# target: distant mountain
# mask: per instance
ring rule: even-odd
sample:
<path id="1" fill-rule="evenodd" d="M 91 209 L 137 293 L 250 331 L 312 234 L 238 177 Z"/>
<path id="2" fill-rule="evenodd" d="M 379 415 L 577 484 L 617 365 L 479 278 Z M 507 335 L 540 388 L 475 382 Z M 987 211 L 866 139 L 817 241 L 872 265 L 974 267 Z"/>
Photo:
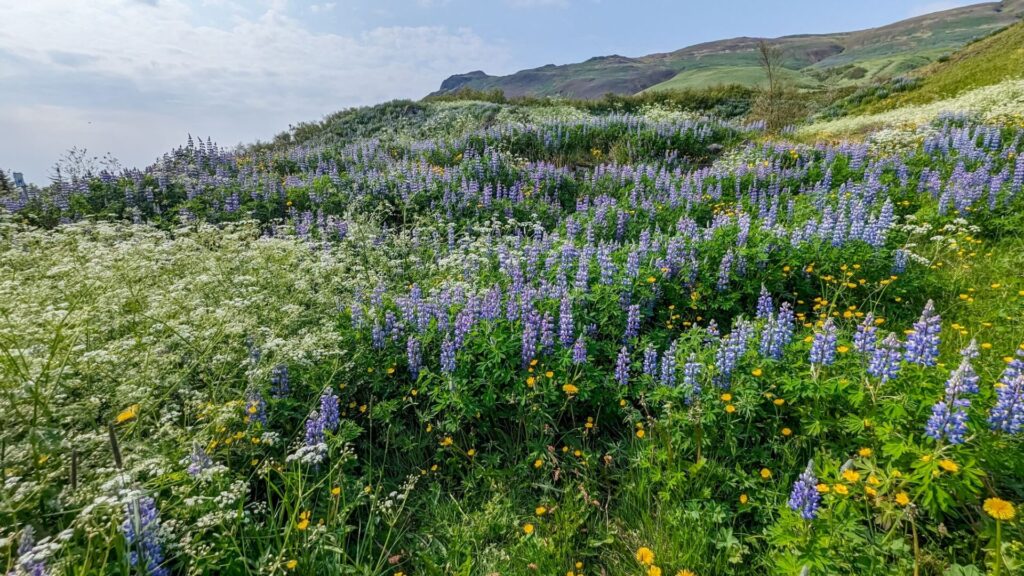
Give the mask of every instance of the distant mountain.
<path id="1" fill-rule="evenodd" d="M 789 36 L 767 40 L 783 50 L 787 77 L 800 87 L 813 88 L 862 84 L 872 80 L 902 75 L 962 47 L 972 40 L 1014 23 L 1024 16 L 1024 0 L 1005 0 L 979 4 L 923 15 L 878 28 L 842 33 Z M 506 96 L 560 96 L 578 98 L 598 98 L 607 93 L 632 94 L 650 90 L 695 88 L 734 83 L 755 86 L 763 80 L 763 74 L 758 65 L 757 48 L 760 38 L 739 37 L 694 45 L 672 52 L 632 58 L 615 55 L 592 58 L 584 62 L 559 66 L 549 65 L 517 72 L 507 76 L 492 76 L 480 71 L 448 77 L 435 94 L 451 93 L 466 88 L 481 90 L 502 90 Z"/>

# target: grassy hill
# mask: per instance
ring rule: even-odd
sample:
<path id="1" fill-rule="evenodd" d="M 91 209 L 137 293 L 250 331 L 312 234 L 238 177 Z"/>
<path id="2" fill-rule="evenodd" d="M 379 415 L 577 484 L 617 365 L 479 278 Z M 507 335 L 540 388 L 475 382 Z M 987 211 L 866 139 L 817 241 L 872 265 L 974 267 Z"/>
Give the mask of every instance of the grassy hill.
<path id="1" fill-rule="evenodd" d="M 1014 23 L 1024 14 L 1024 4 L 1018 0 L 978 4 L 929 14 L 867 30 L 830 34 L 788 36 L 769 40 L 784 51 L 790 79 L 801 88 L 814 88 L 858 85 L 903 74 L 934 61 L 975 39 Z M 621 56 L 596 57 L 584 62 L 559 66 L 551 65 L 525 70 L 506 76 L 491 76 L 479 71 L 453 76 L 446 80 L 436 94 L 453 92 L 465 88 L 477 90 L 502 90 L 508 97 L 531 96 L 557 96 L 577 98 L 597 98 L 607 93 L 632 94 L 640 92 L 704 87 L 732 83 L 755 86 L 761 81 L 757 68 L 757 48 L 760 38 L 740 37 L 695 45 L 671 52 L 632 58 Z"/>

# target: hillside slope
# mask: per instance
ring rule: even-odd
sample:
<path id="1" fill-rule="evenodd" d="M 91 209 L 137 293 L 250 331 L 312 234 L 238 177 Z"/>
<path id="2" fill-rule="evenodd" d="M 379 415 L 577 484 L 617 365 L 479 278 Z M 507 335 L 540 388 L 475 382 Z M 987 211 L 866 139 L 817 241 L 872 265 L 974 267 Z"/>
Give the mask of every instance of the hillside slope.
<path id="1" fill-rule="evenodd" d="M 813 88 L 825 85 L 850 85 L 902 74 L 929 63 L 977 38 L 1014 23 L 1024 14 L 1024 1 L 1006 0 L 979 4 L 928 14 L 872 29 L 845 33 L 788 36 L 769 40 L 783 50 L 791 80 L 799 86 Z M 525 70 L 506 76 L 491 76 L 481 71 L 452 76 L 444 81 L 436 94 L 449 93 L 464 88 L 483 90 L 501 90 L 508 96 L 560 96 L 578 98 L 597 98 L 607 93 L 632 94 L 647 90 L 694 88 L 730 83 L 756 85 L 761 79 L 756 72 L 758 38 L 740 37 L 695 45 L 671 52 L 632 58 L 617 55 L 592 58 L 584 62 L 558 66 L 551 65 Z"/>

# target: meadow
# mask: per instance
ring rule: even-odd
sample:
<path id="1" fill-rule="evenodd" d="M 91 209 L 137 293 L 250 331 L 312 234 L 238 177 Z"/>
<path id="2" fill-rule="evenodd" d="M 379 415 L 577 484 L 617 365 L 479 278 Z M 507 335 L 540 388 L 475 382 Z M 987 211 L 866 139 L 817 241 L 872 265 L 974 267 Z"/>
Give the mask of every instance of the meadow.
<path id="1" fill-rule="evenodd" d="M 1024 497 L 1024 127 L 1008 116 L 934 113 L 908 129 L 837 142 L 802 133 L 770 135 L 757 125 L 648 106 L 629 115 L 487 102 L 395 103 L 343 114 L 268 145 L 232 150 L 193 138 L 148 168 L 73 171 L 46 192 L 3 197 L 0 225 L 0 568 L 13 575 L 65 574 L 646 575 L 781 574 L 1006 575 L 1024 572 L 1024 537 L 1018 512 Z"/>

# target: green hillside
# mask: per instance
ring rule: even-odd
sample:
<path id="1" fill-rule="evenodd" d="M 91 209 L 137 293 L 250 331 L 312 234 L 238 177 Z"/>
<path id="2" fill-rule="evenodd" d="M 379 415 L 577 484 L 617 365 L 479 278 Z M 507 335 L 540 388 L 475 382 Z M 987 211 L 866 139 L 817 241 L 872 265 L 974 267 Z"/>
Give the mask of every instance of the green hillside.
<path id="1" fill-rule="evenodd" d="M 831 34 L 799 35 L 770 39 L 769 43 L 783 51 L 790 80 L 799 87 L 809 89 L 857 86 L 905 74 L 937 60 L 974 40 L 1017 22 L 1024 13 L 1024 3 L 1017 0 L 979 4 L 928 14 L 867 30 Z M 739 37 L 695 45 L 671 52 L 632 58 L 617 55 L 592 58 L 584 62 L 559 66 L 551 65 L 525 70 L 506 76 L 491 76 L 479 71 L 452 76 L 444 81 L 436 94 L 452 93 L 461 89 L 500 90 L 510 97 L 533 96 L 556 96 L 574 98 L 598 98 L 608 93 L 624 94 L 685 88 L 698 89 L 721 84 L 738 83 L 748 86 L 759 85 L 757 48 L 762 38 Z"/>
<path id="2" fill-rule="evenodd" d="M 948 58 L 930 65 L 918 71 L 914 76 L 921 79 L 920 84 L 914 89 L 899 93 L 864 107 L 864 112 L 876 112 L 895 109 L 907 105 L 924 104 L 953 97 L 969 90 L 998 83 L 1005 80 L 1024 77 L 1024 23 L 1019 23 L 972 44 Z"/>

